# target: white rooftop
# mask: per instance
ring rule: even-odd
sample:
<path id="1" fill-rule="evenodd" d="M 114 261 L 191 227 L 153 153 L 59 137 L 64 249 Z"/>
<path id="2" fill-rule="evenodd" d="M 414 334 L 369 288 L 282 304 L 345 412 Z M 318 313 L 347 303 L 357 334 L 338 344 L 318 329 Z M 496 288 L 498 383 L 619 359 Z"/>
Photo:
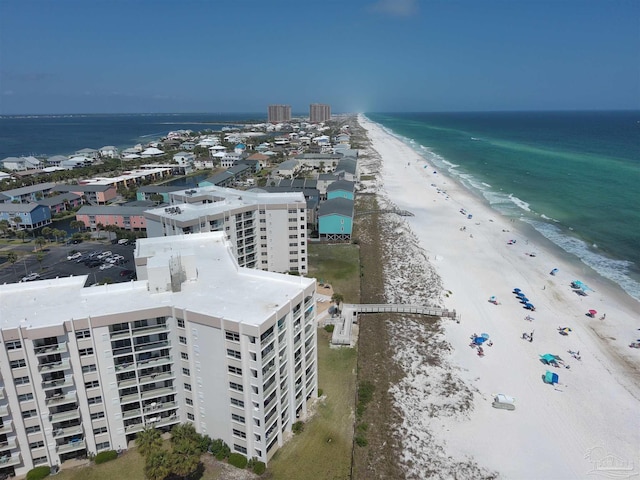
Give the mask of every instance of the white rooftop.
<path id="1" fill-rule="evenodd" d="M 70 277 L 22 283 L 0 285 L 0 328 L 26 327 L 31 328 L 56 325 L 71 319 L 91 318 L 166 306 L 252 325 L 259 325 L 269 318 L 277 309 L 314 282 L 312 279 L 238 267 L 230 251 L 230 247 L 222 231 L 189 235 L 143 239 L 137 242 L 136 257 L 138 262 L 146 257 L 149 280 L 143 280 L 85 288 L 86 276 Z M 169 276 L 169 263 L 180 265 L 185 274 L 177 289 L 169 284 L 163 280 Z"/>

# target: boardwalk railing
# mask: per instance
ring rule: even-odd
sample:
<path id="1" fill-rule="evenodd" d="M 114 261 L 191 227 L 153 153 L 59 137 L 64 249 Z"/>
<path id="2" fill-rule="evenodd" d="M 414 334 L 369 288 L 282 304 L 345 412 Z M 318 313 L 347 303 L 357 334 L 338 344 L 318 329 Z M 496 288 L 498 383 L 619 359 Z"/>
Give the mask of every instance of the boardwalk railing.
<path id="1" fill-rule="evenodd" d="M 440 317 L 452 318 L 457 320 L 458 316 L 455 309 L 454 310 L 442 309 L 435 307 L 414 305 L 392 304 L 354 304 L 350 305 L 345 305 L 343 309 L 350 309 L 354 310 L 358 313 L 402 313 L 419 314 Z"/>

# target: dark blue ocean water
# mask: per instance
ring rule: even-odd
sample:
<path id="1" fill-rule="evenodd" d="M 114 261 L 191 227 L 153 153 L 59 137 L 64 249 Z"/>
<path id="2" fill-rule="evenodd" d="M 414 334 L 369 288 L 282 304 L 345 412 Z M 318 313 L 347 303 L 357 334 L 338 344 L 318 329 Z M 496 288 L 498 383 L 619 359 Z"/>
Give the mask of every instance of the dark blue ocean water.
<path id="1" fill-rule="evenodd" d="M 576 256 L 599 273 L 617 283 L 631 295 L 640 301 L 640 112 L 545 112 L 366 114 L 369 119 L 381 125 L 408 143 L 428 160 L 456 177 L 469 189 L 486 200 L 492 207 L 505 215 L 522 219 L 568 253 Z"/>
<path id="2" fill-rule="evenodd" d="M 226 125 L 249 120 L 266 121 L 266 114 L 253 113 L 235 114 L 149 114 L 127 115 L 50 115 L 28 116 L 0 116 L 0 159 L 10 156 L 32 155 L 37 156 L 68 155 L 84 148 L 98 149 L 107 145 L 115 146 L 120 149 L 131 147 L 139 143 L 146 143 L 166 135 L 169 131 L 182 129 L 197 131 L 208 129 L 219 131 Z"/>

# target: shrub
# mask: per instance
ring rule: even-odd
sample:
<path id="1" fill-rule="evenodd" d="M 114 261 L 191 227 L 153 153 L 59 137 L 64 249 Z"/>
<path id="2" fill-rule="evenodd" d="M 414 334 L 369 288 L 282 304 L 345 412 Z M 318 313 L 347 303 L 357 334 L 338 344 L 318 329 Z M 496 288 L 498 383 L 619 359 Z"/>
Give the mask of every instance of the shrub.
<path id="1" fill-rule="evenodd" d="M 266 466 L 264 462 L 258 461 L 253 465 L 253 467 L 252 471 L 257 475 L 262 475 L 266 470 Z"/>
<path id="2" fill-rule="evenodd" d="M 96 464 L 99 464 L 107 462 L 115 459 L 119 456 L 115 450 L 108 450 L 110 451 L 105 451 L 101 452 L 96 455 L 94 460 Z"/>
<path id="3" fill-rule="evenodd" d="M 296 421 L 292 426 L 292 431 L 294 434 L 298 434 L 302 432 L 304 429 L 304 423 L 301 421 Z"/>
<path id="4" fill-rule="evenodd" d="M 319 387 L 318 392 L 318 397 L 321 397 L 323 394 L 323 389 L 320 389 Z"/>
<path id="5" fill-rule="evenodd" d="M 223 460 L 228 457 L 230 453 L 230 449 L 228 445 L 221 439 L 216 439 L 211 442 L 210 448 L 210 452 L 214 455 L 217 460 Z"/>
<path id="6" fill-rule="evenodd" d="M 34 468 L 28 472 L 26 476 L 26 480 L 40 480 L 50 475 L 50 466 L 40 466 Z"/>
<path id="7" fill-rule="evenodd" d="M 231 453 L 228 458 L 228 463 L 240 469 L 245 469 L 247 465 L 248 461 L 246 457 L 241 454 L 237 453 Z"/>
<path id="8" fill-rule="evenodd" d="M 332 333 L 334 330 L 335 326 L 331 324 L 330 325 L 326 325 L 324 328 L 328 333 Z"/>
<path id="9" fill-rule="evenodd" d="M 366 438 L 362 435 L 359 435 L 355 437 L 355 442 L 358 446 L 362 447 L 367 446 L 368 442 Z"/>

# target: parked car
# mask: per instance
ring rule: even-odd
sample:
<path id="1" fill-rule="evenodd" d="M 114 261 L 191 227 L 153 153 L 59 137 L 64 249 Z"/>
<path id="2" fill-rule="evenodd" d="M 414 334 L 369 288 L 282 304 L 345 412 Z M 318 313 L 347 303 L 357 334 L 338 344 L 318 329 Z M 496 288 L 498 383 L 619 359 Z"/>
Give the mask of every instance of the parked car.
<path id="1" fill-rule="evenodd" d="M 122 270 L 119 275 L 122 277 L 131 276 L 129 275 L 136 273 L 132 270 L 124 269 L 126 270 Z"/>
<path id="2" fill-rule="evenodd" d="M 105 263 L 101 265 L 100 266 L 100 270 L 105 270 L 113 267 L 114 265 L 109 263 Z"/>
<path id="3" fill-rule="evenodd" d="M 67 260 L 74 260 L 79 258 L 82 257 L 82 253 L 80 252 L 76 252 L 67 256 Z"/>
<path id="4" fill-rule="evenodd" d="M 21 279 L 21 282 L 27 282 L 36 280 L 40 278 L 40 275 L 32 272 Z"/>

